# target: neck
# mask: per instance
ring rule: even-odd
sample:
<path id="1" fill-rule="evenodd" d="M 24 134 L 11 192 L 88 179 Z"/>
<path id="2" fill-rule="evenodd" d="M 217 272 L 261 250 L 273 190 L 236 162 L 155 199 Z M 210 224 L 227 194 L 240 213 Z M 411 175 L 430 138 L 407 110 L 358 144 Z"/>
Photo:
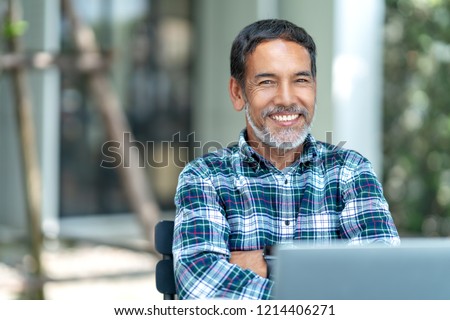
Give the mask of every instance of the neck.
<path id="1" fill-rule="evenodd" d="M 303 144 L 296 148 L 287 150 L 271 147 L 263 143 L 259 142 L 255 142 L 255 140 L 249 139 L 250 146 L 266 159 L 272 163 L 277 169 L 281 170 L 291 165 L 295 160 L 299 158 L 303 150 Z"/>

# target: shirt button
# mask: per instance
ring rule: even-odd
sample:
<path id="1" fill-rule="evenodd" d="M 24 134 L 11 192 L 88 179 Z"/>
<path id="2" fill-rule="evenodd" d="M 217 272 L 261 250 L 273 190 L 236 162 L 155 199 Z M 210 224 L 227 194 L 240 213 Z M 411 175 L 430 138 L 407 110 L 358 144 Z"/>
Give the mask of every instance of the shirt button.
<path id="1" fill-rule="evenodd" d="M 290 225 L 290 221 L 288 220 L 286 220 L 285 223 L 286 226 L 289 226 Z"/>
<path id="2" fill-rule="evenodd" d="M 288 184 L 288 179 L 285 179 L 284 184 Z"/>

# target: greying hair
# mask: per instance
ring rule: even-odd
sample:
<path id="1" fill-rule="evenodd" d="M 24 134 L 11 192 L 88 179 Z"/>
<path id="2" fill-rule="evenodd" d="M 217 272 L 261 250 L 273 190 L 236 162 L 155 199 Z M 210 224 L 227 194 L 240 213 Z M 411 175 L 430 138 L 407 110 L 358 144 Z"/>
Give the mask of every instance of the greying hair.
<path id="1" fill-rule="evenodd" d="M 311 65 L 311 72 L 314 79 L 316 76 L 316 47 L 313 39 L 304 29 L 288 21 L 279 19 L 268 19 L 256 21 L 242 29 L 233 42 L 230 57 L 230 70 L 231 74 L 240 84 L 244 88 L 245 71 L 247 58 L 256 48 L 261 43 L 267 41 L 279 39 L 295 42 L 305 48 L 309 53 Z"/>

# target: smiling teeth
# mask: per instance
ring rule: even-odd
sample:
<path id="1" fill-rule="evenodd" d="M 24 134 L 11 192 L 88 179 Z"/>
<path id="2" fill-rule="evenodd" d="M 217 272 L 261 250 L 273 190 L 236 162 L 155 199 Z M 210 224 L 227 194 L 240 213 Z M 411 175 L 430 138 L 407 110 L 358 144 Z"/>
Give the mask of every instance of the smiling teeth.
<path id="1" fill-rule="evenodd" d="M 272 118 L 277 121 L 291 121 L 296 119 L 300 116 L 297 114 L 293 114 L 295 115 L 273 115 Z"/>

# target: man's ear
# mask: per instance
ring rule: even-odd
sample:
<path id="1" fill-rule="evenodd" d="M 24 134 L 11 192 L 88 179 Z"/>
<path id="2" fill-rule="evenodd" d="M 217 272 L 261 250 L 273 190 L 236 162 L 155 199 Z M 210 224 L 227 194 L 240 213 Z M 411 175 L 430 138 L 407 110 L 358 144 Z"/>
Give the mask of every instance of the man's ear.
<path id="1" fill-rule="evenodd" d="M 245 95 L 239 83 L 234 77 L 230 77 L 229 86 L 229 93 L 231 101 L 235 110 L 238 111 L 242 111 L 244 108 L 246 102 L 245 101 Z"/>

